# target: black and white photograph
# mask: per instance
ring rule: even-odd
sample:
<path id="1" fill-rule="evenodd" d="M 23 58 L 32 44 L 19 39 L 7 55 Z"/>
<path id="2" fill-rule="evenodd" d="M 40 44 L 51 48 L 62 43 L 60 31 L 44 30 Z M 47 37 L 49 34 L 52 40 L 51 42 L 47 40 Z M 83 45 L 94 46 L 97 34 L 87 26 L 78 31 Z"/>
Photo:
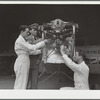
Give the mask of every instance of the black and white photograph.
<path id="1" fill-rule="evenodd" d="M 17 3 L 12 4 L 0 3 L 0 89 L 7 90 L 60 90 L 58 91 L 66 90 L 100 90 L 100 4 L 66 4 L 68 3 L 62 4 L 33 4 L 15 4 Z"/>

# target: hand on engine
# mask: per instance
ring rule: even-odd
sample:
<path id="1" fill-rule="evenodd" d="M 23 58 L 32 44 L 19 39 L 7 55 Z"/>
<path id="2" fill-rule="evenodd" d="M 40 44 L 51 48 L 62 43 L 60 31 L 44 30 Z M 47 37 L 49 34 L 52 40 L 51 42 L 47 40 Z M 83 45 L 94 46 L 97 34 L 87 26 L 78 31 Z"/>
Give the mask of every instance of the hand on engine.
<path id="1" fill-rule="evenodd" d="M 69 48 L 65 48 L 67 47 L 63 45 L 60 46 L 60 51 L 62 55 L 64 54 L 69 55 L 70 53 L 68 49 Z"/>
<path id="2" fill-rule="evenodd" d="M 51 41 L 51 39 L 46 39 L 44 40 L 45 44 L 49 44 Z"/>
<path id="3" fill-rule="evenodd" d="M 66 53 L 65 50 L 65 46 L 63 45 L 60 46 L 60 51 L 62 55 Z"/>

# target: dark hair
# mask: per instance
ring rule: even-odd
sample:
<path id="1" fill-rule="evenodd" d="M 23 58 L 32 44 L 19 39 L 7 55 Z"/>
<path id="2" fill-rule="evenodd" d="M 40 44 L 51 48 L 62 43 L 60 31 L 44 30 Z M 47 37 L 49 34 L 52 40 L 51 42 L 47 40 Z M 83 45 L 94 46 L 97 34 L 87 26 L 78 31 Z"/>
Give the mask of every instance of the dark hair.
<path id="1" fill-rule="evenodd" d="M 82 57 L 86 64 L 89 64 L 90 62 L 90 60 L 86 57 L 85 53 L 80 53 L 79 51 L 79 55 Z M 89 67 L 89 66 L 88 65 L 88 67 Z"/>
<path id="2" fill-rule="evenodd" d="M 36 23 L 32 24 L 28 26 L 30 30 L 32 29 L 36 29 L 34 30 L 38 31 L 38 25 L 39 24 Z"/>
<path id="3" fill-rule="evenodd" d="M 80 57 L 81 55 L 84 61 L 86 59 L 86 57 L 85 53 L 80 50 L 79 53 Z"/>
<path id="4" fill-rule="evenodd" d="M 26 27 L 27 28 L 29 27 L 26 25 L 20 25 L 19 29 L 20 33 L 21 31 L 25 31 Z"/>
<path id="5" fill-rule="evenodd" d="M 29 27 L 28 26 L 29 30 L 35 29 L 34 30 L 38 31 L 38 29 L 37 28 Z"/>

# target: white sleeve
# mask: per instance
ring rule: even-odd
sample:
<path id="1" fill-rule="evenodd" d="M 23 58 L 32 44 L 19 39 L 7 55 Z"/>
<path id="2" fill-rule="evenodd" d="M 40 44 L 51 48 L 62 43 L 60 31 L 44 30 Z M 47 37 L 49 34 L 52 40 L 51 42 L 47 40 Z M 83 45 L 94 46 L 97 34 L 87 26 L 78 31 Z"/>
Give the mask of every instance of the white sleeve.
<path id="1" fill-rule="evenodd" d="M 74 71 L 77 71 L 75 70 L 79 71 L 80 69 L 79 65 L 74 62 L 65 54 L 62 55 L 64 56 L 62 56 L 66 65 L 71 69 Z"/>
<path id="2" fill-rule="evenodd" d="M 36 50 L 28 52 L 31 54 L 29 55 L 34 55 L 41 54 L 41 50 Z"/>
<path id="3" fill-rule="evenodd" d="M 19 42 L 18 45 L 23 49 L 27 51 L 34 50 L 41 48 L 45 45 L 44 41 L 38 43 L 33 45 L 26 42 Z"/>

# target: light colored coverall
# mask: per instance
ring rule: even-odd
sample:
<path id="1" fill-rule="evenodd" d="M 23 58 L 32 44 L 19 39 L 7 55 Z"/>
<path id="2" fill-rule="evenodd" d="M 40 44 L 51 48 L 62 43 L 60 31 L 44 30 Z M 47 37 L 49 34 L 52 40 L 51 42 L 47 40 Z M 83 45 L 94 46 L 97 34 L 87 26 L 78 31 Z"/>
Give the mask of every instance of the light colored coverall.
<path id="1" fill-rule="evenodd" d="M 14 87 L 14 89 L 26 89 L 28 80 L 29 71 L 30 65 L 29 52 L 33 50 L 35 51 L 36 50 L 44 46 L 45 45 L 44 41 L 40 42 L 35 45 L 32 45 L 26 42 L 24 38 L 20 35 L 19 36 L 16 41 L 15 43 L 15 47 L 14 48 L 17 55 L 18 56 L 16 60 L 14 65 L 14 69 L 16 76 Z"/>
<path id="2" fill-rule="evenodd" d="M 89 69 L 87 65 L 86 65 L 84 61 L 82 63 L 78 64 L 74 63 L 66 54 L 63 54 L 63 58 L 65 63 L 70 69 L 74 71 L 74 85 L 75 87 L 74 88 L 68 87 L 63 87 L 59 89 L 63 90 L 67 90 L 71 89 L 74 90 L 72 89 L 78 90 L 82 90 L 80 89 L 84 90 L 88 90 L 89 88 L 88 80 L 89 74 Z"/>

